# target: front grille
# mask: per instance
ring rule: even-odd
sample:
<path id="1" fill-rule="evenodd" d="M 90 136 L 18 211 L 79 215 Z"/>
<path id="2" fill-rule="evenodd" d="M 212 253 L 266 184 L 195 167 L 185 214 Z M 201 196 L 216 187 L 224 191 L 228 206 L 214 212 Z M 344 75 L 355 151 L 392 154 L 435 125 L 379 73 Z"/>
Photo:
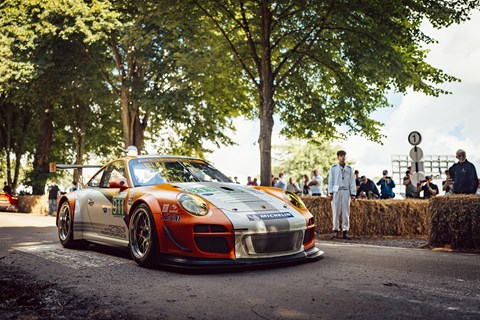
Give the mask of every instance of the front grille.
<path id="1" fill-rule="evenodd" d="M 275 233 L 261 234 L 251 235 L 247 236 L 244 243 L 248 253 L 251 254 L 264 254 L 286 252 L 295 251 L 299 250 L 302 244 L 303 238 L 303 231 L 294 231 L 296 232 L 279 233 Z"/>
<path id="2" fill-rule="evenodd" d="M 197 246 L 201 251 L 215 253 L 229 253 L 230 251 L 230 247 L 226 238 L 222 237 L 204 237 L 196 236 L 195 238 L 195 242 Z"/>

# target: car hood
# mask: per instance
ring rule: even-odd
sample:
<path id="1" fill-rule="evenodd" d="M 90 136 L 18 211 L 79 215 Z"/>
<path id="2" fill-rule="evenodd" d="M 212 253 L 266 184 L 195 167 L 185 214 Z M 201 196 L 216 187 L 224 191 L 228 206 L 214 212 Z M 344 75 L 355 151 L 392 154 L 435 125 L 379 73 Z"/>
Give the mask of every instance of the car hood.
<path id="1" fill-rule="evenodd" d="M 259 212 L 257 211 L 270 212 L 289 211 L 294 209 L 288 203 L 261 190 L 254 189 L 254 188 L 231 183 L 204 182 L 206 183 L 179 183 L 174 185 L 179 188 L 184 192 L 198 195 L 222 210 L 226 210 L 236 212 Z"/>

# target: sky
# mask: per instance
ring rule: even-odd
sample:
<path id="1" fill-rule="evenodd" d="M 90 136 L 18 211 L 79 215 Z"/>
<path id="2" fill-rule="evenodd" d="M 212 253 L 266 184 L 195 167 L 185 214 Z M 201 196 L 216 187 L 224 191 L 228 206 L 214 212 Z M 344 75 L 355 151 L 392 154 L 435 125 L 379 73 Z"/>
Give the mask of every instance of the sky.
<path id="1" fill-rule="evenodd" d="M 419 131 L 422 136 L 422 142 L 419 146 L 425 155 L 455 155 L 455 151 L 460 148 L 466 150 L 468 159 L 480 170 L 480 38 L 480 13 L 475 12 L 469 21 L 443 29 L 437 30 L 426 24 L 421 29 L 439 42 L 429 46 L 428 63 L 461 80 L 461 82 L 446 83 L 439 86 L 453 94 L 433 97 L 411 91 L 405 95 L 391 94 L 388 98 L 393 107 L 376 111 L 372 114 L 372 118 L 385 124 L 381 132 L 387 137 L 383 139 L 383 145 L 369 141 L 359 136 L 352 136 L 344 141 L 337 141 L 333 143 L 347 151 L 347 159 L 355 162 L 355 169 L 372 178 L 381 176 L 383 169 L 391 170 L 391 155 L 408 155 L 412 147 L 406 139 L 411 131 Z M 237 129 L 233 139 L 238 145 L 216 149 L 205 158 L 223 172 L 232 177 L 237 176 L 243 184 L 248 176 L 260 176 L 260 160 L 258 144 L 259 122 L 238 118 L 233 121 Z M 277 121 L 273 132 L 272 145 L 285 143 L 285 139 L 279 134 L 281 126 Z"/>

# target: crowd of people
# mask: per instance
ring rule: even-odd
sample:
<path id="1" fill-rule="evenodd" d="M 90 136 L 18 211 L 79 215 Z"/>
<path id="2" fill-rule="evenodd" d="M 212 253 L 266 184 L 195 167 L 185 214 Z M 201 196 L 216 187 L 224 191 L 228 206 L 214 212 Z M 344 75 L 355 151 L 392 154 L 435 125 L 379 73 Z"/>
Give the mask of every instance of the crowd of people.
<path id="1" fill-rule="evenodd" d="M 476 170 L 474 165 L 466 159 L 466 152 L 460 148 L 455 155 L 458 161 L 450 168 L 444 172 L 446 177 L 442 184 L 442 190 L 445 195 L 454 194 L 480 194 L 480 180 L 477 175 Z M 376 183 L 365 175 L 361 175 L 357 169 L 353 171 L 355 186 L 355 198 L 366 199 L 390 199 L 395 198 L 395 194 L 394 190 L 396 187 L 395 181 L 389 175 L 388 170 L 383 170 L 382 176 Z M 271 175 L 271 186 L 292 192 L 300 195 L 309 196 L 321 196 L 328 193 L 327 186 L 323 186 L 323 179 L 317 168 L 312 171 L 312 179 L 308 174 L 304 174 L 303 181 L 297 183 L 293 177 L 289 177 L 287 182 L 284 172 L 280 172 L 277 176 Z M 415 185 L 411 168 L 409 167 L 403 179 L 403 184 L 405 188 L 404 198 L 421 198 L 428 199 L 441 194 L 441 190 L 437 185 L 433 183 L 433 177 L 428 175 L 422 180 L 418 181 Z M 252 179 L 249 175 L 247 179 L 247 185 L 252 186 L 259 186 L 257 178 Z M 236 176 L 233 181 L 240 183 Z"/>
<path id="2" fill-rule="evenodd" d="M 383 170 L 381 178 L 376 183 L 364 175 L 360 176 L 359 171 L 346 164 L 346 152 L 341 150 L 337 152 L 338 163 L 332 166 L 328 175 L 328 183 L 323 190 L 323 180 L 316 168 L 312 172 L 312 180 L 306 173 L 303 178 L 303 183 L 301 187 L 290 177 L 287 184 L 284 172 L 279 173 L 278 177 L 271 176 L 271 186 L 299 194 L 315 196 L 322 196 L 323 191 L 331 201 L 333 219 L 332 234 L 331 239 L 338 238 L 342 230 L 342 239 L 351 240 L 348 234 L 349 228 L 350 203 L 358 198 L 365 199 L 390 199 L 395 197 L 394 189 L 396 186 L 394 181 L 388 174 L 388 170 Z M 446 179 L 442 183 L 442 189 L 446 195 L 453 194 L 475 194 L 480 195 L 480 182 L 474 165 L 466 159 L 466 152 L 460 148 L 456 153 L 457 163 L 445 171 Z M 403 182 L 405 189 L 405 197 L 410 198 L 420 198 L 429 199 L 440 194 L 439 187 L 432 182 L 432 176 L 425 176 L 425 179 L 418 181 L 415 186 L 411 168 L 407 169 Z M 248 177 L 248 185 L 257 185 L 257 182 Z M 339 225 L 340 214 L 342 218 L 342 226 Z"/>

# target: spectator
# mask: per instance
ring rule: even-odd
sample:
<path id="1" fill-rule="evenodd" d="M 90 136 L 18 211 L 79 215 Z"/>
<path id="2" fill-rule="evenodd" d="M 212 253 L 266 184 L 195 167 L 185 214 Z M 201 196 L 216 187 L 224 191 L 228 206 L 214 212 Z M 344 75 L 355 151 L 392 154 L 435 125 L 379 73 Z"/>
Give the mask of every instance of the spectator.
<path id="1" fill-rule="evenodd" d="M 321 196 L 322 184 L 323 179 L 322 178 L 318 173 L 318 171 L 319 170 L 315 169 L 313 171 L 313 177 L 308 184 L 309 187 L 313 196 Z"/>
<path id="2" fill-rule="evenodd" d="M 356 193 L 357 198 L 359 198 L 378 199 L 380 196 L 378 189 L 375 184 L 371 179 L 369 179 L 364 175 L 359 178 L 360 184 L 357 190 L 357 195 Z"/>
<path id="3" fill-rule="evenodd" d="M 442 181 L 442 189 L 445 193 L 445 195 L 449 195 L 452 194 L 453 189 L 453 185 L 449 172 L 449 170 L 445 170 L 446 180 L 444 181 Z"/>
<path id="4" fill-rule="evenodd" d="M 272 182 L 272 186 L 275 187 L 277 185 L 279 178 L 275 177 L 274 177 Z"/>
<path id="5" fill-rule="evenodd" d="M 55 213 L 57 209 L 57 200 L 59 192 L 59 188 L 56 185 L 54 181 L 53 180 L 51 184 L 48 188 L 49 198 L 49 208 L 48 215 L 51 216 L 52 216 L 54 211 Z"/>
<path id="6" fill-rule="evenodd" d="M 304 178 L 303 191 L 303 195 L 309 195 L 310 193 L 310 189 L 308 185 L 310 180 L 308 175 L 306 174 L 305 173 Z"/>
<path id="7" fill-rule="evenodd" d="M 356 187 L 358 193 L 358 190 L 362 181 L 362 180 L 359 174 L 359 170 L 355 170 L 354 172 Z"/>
<path id="8" fill-rule="evenodd" d="M 478 184 L 477 188 L 476 195 L 480 195 L 480 179 L 478 179 Z"/>
<path id="9" fill-rule="evenodd" d="M 69 190 L 70 192 L 74 192 L 74 191 L 78 190 L 77 185 L 77 181 L 72 181 L 72 185 L 70 189 Z"/>
<path id="10" fill-rule="evenodd" d="M 252 184 L 250 185 L 254 186 L 258 186 L 258 182 L 257 178 L 254 178 Z"/>
<path id="11" fill-rule="evenodd" d="M 300 190 L 298 184 L 294 181 L 292 177 L 290 177 L 289 180 L 289 182 L 286 188 L 286 190 L 292 192 L 296 194 L 300 193 Z"/>
<path id="12" fill-rule="evenodd" d="M 475 194 L 477 189 L 478 182 L 478 178 L 475 166 L 466 159 L 466 152 L 460 148 L 456 153 L 456 157 L 459 161 L 452 166 L 449 170 L 450 177 L 453 182 L 453 193 L 458 194 Z"/>
<path id="13" fill-rule="evenodd" d="M 388 172 L 387 170 L 383 170 L 383 174 L 382 178 L 376 183 L 381 187 L 381 198 L 384 199 L 388 199 L 393 198 L 395 197 L 395 193 L 393 191 L 394 186 L 395 188 L 395 184 L 393 180 L 388 176 Z"/>
<path id="14" fill-rule="evenodd" d="M 417 189 L 413 184 L 411 180 L 411 175 L 408 174 L 410 172 L 408 171 L 407 170 L 407 175 L 403 178 L 403 184 L 404 184 L 406 188 L 405 195 L 406 198 L 417 198 L 418 196 Z"/>
<path id="15" fill-rule="evenodd" d="M 432 181 L 432 177 L 430 176 L 426 176 L 424 182 L 420 181 L 417 185 L 417 191 L 419 194 L 422 190 L 424 192 L 423 194 L 423 198 L 425 199 L 429 199 L 436 196 L 439 192 L 438 186 L 437 186 L 430 181 Z"/>
<path id="16" fill-rule="evenodd" d="M 356 189 L 354 173 L 351 167 L 345 163 L 346 157 L 346 152 L 342 150 L 337 152 L 337 158 L 339 163 L 331 167 L 328 179 L 328 188 L 329 198 L 331 201 L 333 217 L 333 233 L 330 239 L 338 238 L 339 228 L 339 219 L 341 213 L 342 215 L 342 223 L 343 239 L 350 240 L 348 235 L 349 227 L 350 201 L 355 201 Z"/>
<path id="17" fill-rule="evenodd" d="M 251 176 L 248 176 L 247 179 L 247 186 L 251 186 L 253 183 Z"/>
<path id="18" fill-rule="evenodd" d="M 286 190 L 287 186 L 287 184 L 284 178 L 284 173 L 279 173 L 279 177 L 275 185 L 276 188 L 279 188 L 283 190 Z"/>
<path id="19" fill-rule="evenodd" d="M 239 180 L 238 182 L 238 177 L 236 176 L 234 177 L 234 181 L 236 184 L 240 184 Z"/>
<path id="20" fill-rule="evenodd" d="M 8 182 L 4 182 L 3 192 L 7 193 L 8 194 L 12 194 L 12 190 L 10 186 L 6 183 Z"/>

